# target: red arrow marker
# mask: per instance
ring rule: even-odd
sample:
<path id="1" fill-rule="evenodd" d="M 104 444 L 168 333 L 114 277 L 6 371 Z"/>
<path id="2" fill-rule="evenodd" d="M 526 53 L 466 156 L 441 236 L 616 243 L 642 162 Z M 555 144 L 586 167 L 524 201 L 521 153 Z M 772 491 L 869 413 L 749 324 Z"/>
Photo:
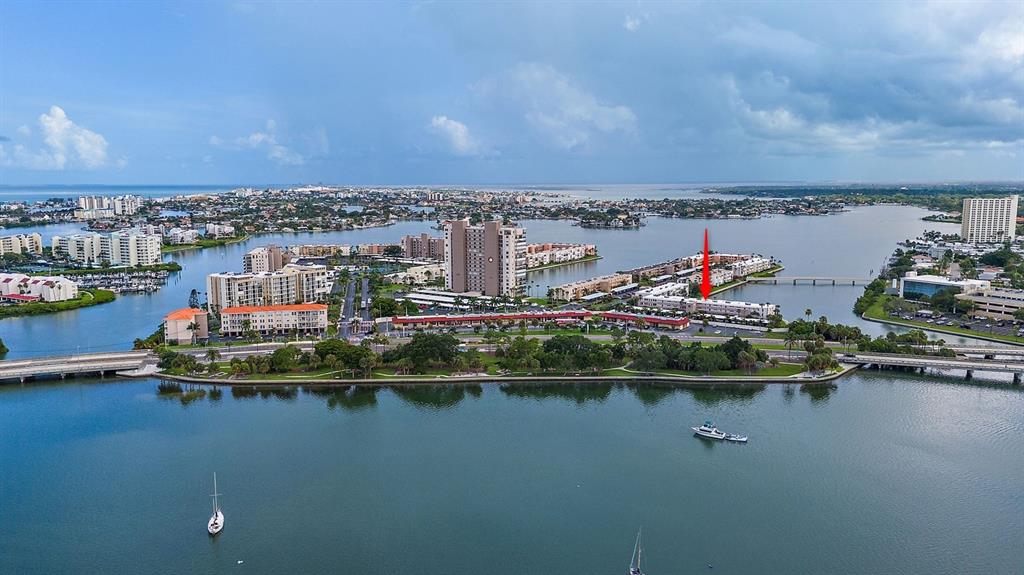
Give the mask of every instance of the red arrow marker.
<path id="1" fill-rule="evenodd" d="M 703 264 L 702 275 L 701 292 L 705 301 L 710 295 L 712 290 L 712 286 L 710 278 L 709 265 L 709 253 L 708 230 L 705 228 L 704 241 Z"/>

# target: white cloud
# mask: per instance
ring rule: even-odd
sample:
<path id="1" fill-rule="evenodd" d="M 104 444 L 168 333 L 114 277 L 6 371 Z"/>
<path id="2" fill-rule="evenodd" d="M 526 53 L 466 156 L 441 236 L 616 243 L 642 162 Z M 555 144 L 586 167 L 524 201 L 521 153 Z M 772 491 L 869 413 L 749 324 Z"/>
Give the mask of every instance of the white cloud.
<path id="1" fill-rule="evenodd" d="M 272 119 L 267 121 L 265 130 L 253 132 L 247 136 L 238 137 L 232 140 L 225 140 L 215 135 L 210 137 L 209 142 L 212 146 L 233 150 L 248 149 L 265 151 L 268 159 L 281 166 L 298 166 L 306 164 L 306 157 L 302 154 L 283 144 L 278 139 L 276 122 Z M 321 130 L 317 139 L 319 150 L 314 150 L 314 154 L 322 149 L 325 154 L 327 147 L 326 134 Z"/>
<path id="2" fill-rule="evenodd" d="M 646 16 L 642 16 L 636 17 L 626 14 L 623 24 L 623 28 L 630 32 L 636 32 L 640 27 L 646 19 Z"/>
<path id="3" fill-rule="evenodd" d="M 522 116 L 533 129 L 553 145 L 568 150 L 586 148 L 595 135 L 617 133 L 632 134 L 636 133 L 636 116 L 628 106 L 605 103 L 579 85 L 572 79 L 549 65 L 536 63 L 521 63 L 502 76 L 486 80 L 474 86 L 474 92 L 485 98 L 510 100 L 513 106 L 521 108 Z"/>
<path id="4" fill-rule="evenodd" d="M 108 164 L 108 141 L 101 135 L 74 123 L 60 106 L 53 105 L 48 112 L 40 115 L 38 120 L 41 134 L 43 138 L 43 146 L 34 151 L 22 144 L 16 144 L 13 148 L 13 154 L 9 155 L 5 151 L 1 159 L 5 165 L 11 165 L 34 170 L 48 170 L 57 171 L 75 167 L 95 170 Z M 30 137 L 32 132 L 28 126 L 20 126 L 17 131 L 23 137 Z"/>
<path id="5" fill-rule="evenodd" d="M 431 121 L 431 128 L 436 132 L 443 136 L 451 147 L 452 152 L 458 155 L 474 155 L 479 153 L 480 147 L 476 140 L 472 137 L 467 126 L 463 123 L 443 115 L 434 115 Z"/>

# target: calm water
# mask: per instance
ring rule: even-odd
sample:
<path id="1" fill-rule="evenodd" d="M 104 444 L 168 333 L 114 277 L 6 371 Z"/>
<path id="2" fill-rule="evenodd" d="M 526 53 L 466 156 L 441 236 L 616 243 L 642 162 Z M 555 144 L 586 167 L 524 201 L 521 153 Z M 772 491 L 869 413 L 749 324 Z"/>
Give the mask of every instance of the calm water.
<path id="1" fill-rule="evenodd" d="M 787 267 L 783 275 L 866 276 L 877 271 L 898 242 L 928 229 L 955 231 L 956 225 L 920 221 L 926 210 L 909 207 L 866 207 L 828 217 L 775 217 L 756 220 L 696 220 L 649 218 L 648 225 L 638 230 L 592 230 L 550 220 L 522 222 L 530 242 L 560 241 L 597 244 L 602 260 L 545 270 L 529 275 L 531 294 L 543 295 L 550 286 L 699 252 L 702 248 L 703 230 L 709 228 L 712 249 L 723 252 L 757 252 L 779 258 Z M 241 254 L 258 245 L 300 243 L 358 243 L 395 242 L 408 233 L 440 233 L 430 229 L 432 222 L 401 222 L 393 226 L 340 232 L 268 235 L 220 248 L 175 253 L 171 256 L 185 267 L 161 291 L 149 295 L 123 295 L 110 304 L 44 316 L 0 320 L 0 336 L 12 351 L 7 358 L 40 355 L 130 348 L 133 339 L 151 334 L 168 311 L 186 306 L 190 289 L 205 290 L 205 276 L 216 271 L 241 270 Z M 730 291 L 720 297 L 780 304 L 787 319 L 802 317 L 806 308 L 811 308 L 815 317 L 826 315 L 832 320 L 859 325 L 869 333 L 882 333 L 886 327 L 859 319 L 850 310 L 862 287 L 758 285 Z M 52 235 L 77 231 L 78 223 L 30 229 L 42 233 L 47 243 Z"/>
<path id="2" fill-rule="evenodd" d="M 238 400 L 229 389 L 219 401 L 204 399 L 187 405 L 155 396 L 156 382 L 76 382 L 0 388 L 0 573 L 414 573 L 421 574 L 624 573 L 637 527 L 643 525 L 649 573 L 788 574 L 798 573 L 1015 574 L 1024 571 L 1024 449 L 1024 397 L 1019 387 L 967 385 L 954 379 L 866 372 L 841 380 L 837 389 L 809 392 L 796 386 L 753 387 L 737 392 L 609 386 L 501 389 L 495 386 L 344 393 L 321 397 L 303 391 Z M 709 443 L 693 438 L 687 428 L 707 418 L 752 437 L 748 445 Z M 217 471 L 227 527 L 215 541 L 205 534 L 212 471 Z"/>

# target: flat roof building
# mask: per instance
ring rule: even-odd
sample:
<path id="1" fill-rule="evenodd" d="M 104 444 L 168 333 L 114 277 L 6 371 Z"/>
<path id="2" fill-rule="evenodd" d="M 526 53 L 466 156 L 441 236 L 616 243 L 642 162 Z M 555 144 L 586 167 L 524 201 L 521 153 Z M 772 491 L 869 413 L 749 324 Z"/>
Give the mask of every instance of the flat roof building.
<path id="1" fill-rule="evenodd" d="M 967 243 L 997 243 L 1014 241 L 1016 233 L 1016 221 L 1018 206 L 1018 196 L 1014 195 L 1006 198 L 967 198 L 963 200 L 961 232 L 961 238 Z"/>
<path id="2" fill-rule="evenodd" d="M 985 280 L 953 280 L 947 277 L 931 275 L 919 275 L 911 271 L 899 280 L 899 294 L 901 298 L 913 295 L 922 296 L 931 296 L 948 289 L 952 289 L 959 293 L 969 290 L 983 289 L 990 287 L 991 283 Z"/>
<path id="3" fill-rule="evenodd" d="M 525 232 L 522 228 L 504 225 L 499 221 L 488 221 L 478 225 L 470 225 L 468 219 L 445 221 L 445 288 L 453 293 L 477 292 L 490 296 L 515 296 L 522 293 L 526 274 L 526 255 Z"/>
<path id="4" fill-rule="evenodd" d="M 277 333 L 288 333 L 293 331 L 305 334 L 319 334 L 326 331 L 328 324 L 328 306 L 324 304 L 289 304 L 291 305 L 227 307 L 221 310 L 221 334 L 228 336 L 242 336 L 249 329 L 265 335 Z"/>

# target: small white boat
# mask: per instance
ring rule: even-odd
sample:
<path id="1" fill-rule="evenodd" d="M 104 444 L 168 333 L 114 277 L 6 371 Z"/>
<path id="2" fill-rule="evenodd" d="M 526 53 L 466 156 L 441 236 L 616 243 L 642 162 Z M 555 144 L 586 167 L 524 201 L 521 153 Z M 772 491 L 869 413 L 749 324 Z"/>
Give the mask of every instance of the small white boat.
<path id="1" fill-rule="evenodd" d="M 741 443 L 745 443 L 749 440 L 747 436 L 741 436 L 737 434 L 725 434 L 727 435 L 723 438 L 727 441 Z"/>
<path id="2" fill-rule="evenodd" d="M 213 499 L 213 513 L 208 521 L 208 531 L 211 536 L 215 536 L 223 529 L 224 523 L 224 515 L 219 506 L 218 497 L 220 495 L 217 491 L 216 473 L 214 473 L 214 493 L 211 495 Z"/>
<path id="3" fill-rule="evenodd" d="M 641 568 L 642 550 L 641 539 L 642 527 L 638 532 L 633 554 L 628 571 L 628 575 L 643 575 Z"/>
<path id="4" fill-rule="evenodd" d="M 692 427 L 692 428 L 696 435 L 711 439 L 721 440 L 726 438 L 726 434 L 718 429 L 710 420 L 706 420 L 700 427 Z"/>

